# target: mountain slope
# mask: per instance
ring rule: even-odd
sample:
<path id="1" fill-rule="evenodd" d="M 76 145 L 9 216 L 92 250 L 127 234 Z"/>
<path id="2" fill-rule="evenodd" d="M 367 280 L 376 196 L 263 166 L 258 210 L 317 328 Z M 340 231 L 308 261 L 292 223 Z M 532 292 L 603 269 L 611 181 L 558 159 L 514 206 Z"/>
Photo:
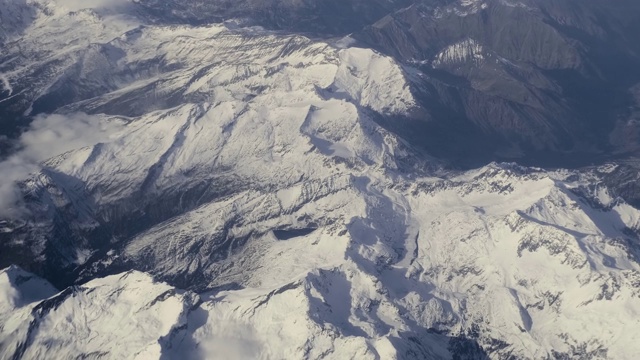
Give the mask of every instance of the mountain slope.
<path id="1" fill-rule="evenodd" d="M 4 91 L 0 93 L 1 131 L 14 138 L 29 120 L 23 114 L 49 113 L 66 104 L 99 96 L 127 85 L 136 78 L 147 78 L 176 70 L 170 66 L 182 66 L 169 60 L 166 64 L 157 56 L 121 68 L 120 46 L 112 43 L 125 32 L 146 24 L 180 26 L 225 21 L 230 28 L 245 28 L 252 24 L 283 33 L 303 33 L 311 38 L 330 39 L 351 34 L 348 39 L 393 57 L 402 65 L 417 105 L 416 110 L 399 119 L 383 116 L 374 120 L 413 145 L 458 167 L 473 168 L 494 161 L 513 160 L 532 165 L 574 167 L 634 155 L 637 151 L 637 88 L 640 81 L 640 44 L 636 37 L 640 8 L 635 0 L 621 0 L 609 5 L 597 0 L 582 1 L 556 0 L 550 2 L 489 0 L 483 1 L 450 0 L 363 2 L 359 0 L 340 1 L 197 1 L 163 2 L 141 0 L 132 3 L 116 2 L 114 6 L 82 9 L 70 8 L 51 1 L 33 1 L 28 4 L 12 3 L 4 13 L 21 14 L 10 18 L 20 20 L 22 25 L 13 25 L 0 60 L 0 72 Z M 149 84 L 154 96 L 136 100 L 145 109 L 167 108 L 189 100 L 167 90 L 158 92 Z M 100 111 L 140 115 L 138 106 L 113 106 Z"/>
<path id="2" fill-rule="evenodd" d="M 334 1 L 245 1 L 229 3 L 225 1 L 165 3 L 148 0 L 140 0 L 142 7 L 162 19 L 189 23 L 236 18 L 242 18 L 270 29 L 307 32 L 322 37 L 350 35 L 364 44 L 394 57 L 405 66 L 418 69 L 420 74 L 411 80 L 413 88 L 424 108 L 416 117 L 400 123 L 382 121 L 384 126 L 434 155 L 450 160 L 459 166 L 474 167 L 498 159 L 516 159 L 534 165 L 575 167 L 591 164 L 595 156 L 599 161 L 637 153 L 637 114 L 628 110 L 637 104 L 634 88 L 640 81 L 640 41 L 633 35 L 639 31 L 640 7 L 637 1 L 623 0 L 610 4 L 597 0 L 512 1 L 498 0 L 473 1 L 463 0 L 368 2 L 366 7 L 360 0 Z M 463 55 L 444 60 L 443 55 L 454 51 L 465 52 L 465 44 L 474 43 L 476 54 L 471 59 Z"/>
<path id="3" fill-rule="evenodd" d="M 3 345 L 0 349 L 3 358 L 22 358 L 26 359 L 47 358 L 127 358 L 147 359 L 160 356 L 162 348 L 158 340 L 170 333 L 174 327 L 178 327 L 198 299 L 194 294 L 178 292 L 164 284 L 156 283 L 146 275 L 139 273 L 128 273 L 120 276 L 95 280 L 80 287 L 69 288 L 59 293 L 12 308 L 2 314 L 6 322 L 2 329 Z M 13 282 L 8 289 L 3 284 L 3 291 L 11 290 L 20 294 L 26 291 L 23 284 Z M 12 273 L 21 272 L 23 276 L 33 276 L 11 267 L 1 275 L 11 277 Z"/>
<path id="4" fill-rule="evenodd" d="M 637 230 L 640 213 L 620 200 L 612 199 L 604 187 L 590 187 L 571 172 L 549 173 L 515 167 L 493 166 L 447 180 L 424 179 L 405 187 L 401 184 L 387 188 L 379 182 L 356 184 L 336 196 L 311 200 L 293 214 L 269 219 L 268 194 L 259 207 L 236 200 L 235 205 L 206 205 L 136 237 L 122 250 L 113 251 L 92 270 L 121 269 L 124 264 L 145 269 L 172 282 L 180 282 L 198 290 L 209 278 L 216 290 L 201 295 L 204 302 L 195 310 L 190 299 L 182 308 L 192 308 L 176 324 L 173 331 L 157 340 L 167 355 L 194 351 L 196 358 L 225 345 L 231 356 L 249 356 L 309 358 L 358 357 L 412 358 L 416 356 L 447 359 L 455 356 L 532 359 L 550 357 L 633 359 L 635 351 L 633 312 L 640 304 Z M 244 244 L 236 244 L 224 259 L 208 258 L 203 250 L 215 245 L 218 229 L 211 221 L 224 221 L 219 206 L 239 212 L 244 222 L 226 231 L 237 234 L 253 231 Z M 121 293 L 120 274 L 104 280 L 104 292 Z M 107 313 L 100 312 L 95 326 L 108 326 Z M 95 279 L 71 293 L 94 287 Z M 180 253 L 195 246 L 200 249 L 197 253 Z M 300 221 L 316 220 L 311 229 Z M 129 354 L 137 353 L 137 345 L 130 345 Z M 594 174 L 611 172 L 603 167 Z M 299 220 L 302 212 L 312 219 Z M 146 302 L 138 296 L 136 306 Z M 123 306 L 118 299 L 112 306 Z M 84 321 L 76 316 L 69 321 Z"/>
<path id="5" fill-rule="evenodd" d="M 640 304 L 640 212 L 637 208 L 637 163 L 610 164 L 575 170 L 552 170 L 493 162 L 469 171 L 453 170 L 430 150 L 452 138 L 483 154 L 467 131 L 422 133 L 439 104 L 424 100 L 434 69 L 476 75 L 478 67 L 502 71 L 512 65 L 486 65 L 488 56 L 505 49 L 468 38 L 424 48 L 431 60 L 415 59 L 411 66 L 356 43 L 352 37 L 321 39 L 232 22 L 204 25 L 151 23 L 137 5 L 126 4 L 125 17 L 116 8 L 70 9 L 49 1 L 39 1 L 23 33 L 7 34 L 1 69 L 11 90 L 1 109 L 14 115 L 29 110 L 39 115 L 17 139 L 19 147 L 0 167 L 12 171 L 23 161 L 27 170 L 0 211 L 0 298 L 0 352 L 7 358 L 179 358 L 325 358 L 539 359 L 544 358 L 632 359 L 640 350 L 634 336 Z M 556 80 L 540 68 L 562 66 L 567 59 L 582 61 L 558 34 L 544 27 L 559 51 L 551 55 L 523 53 L 509 56 L 531 56 L 527 82 L 558 92 Z M 471 21 L 485 11 L 499 13 L 526 8 L 511 2 L 440 3 L 443 18 Z M 402 11 L 373 26 L 383 33 L 405 15 Z M 553 103 L 540 102 L 539 108 L 553 109 Z M 603 70 L 592 64 L 579 71 Z M 479 123 L 488 132 L 495 124 Z M 419 14 L 412 6 L 403 12 Z"/>
<path id="6" fill-rule="evenodd" d="M 634 1 L 623 1 L 612 4 L 595 1 L 490 1 L 456 1 L 443 5 L 435 1 L 419 2 L 389 15 L 354 35 L 372 47 L 393 55 L 402 62 L 415 66 L 424 73 L 417 81 L 416 87 L 422 89 L 419 98 L 427 110 L 429 123 L 418 128 L 407 121 L 392 128 L 417 144 L 425 146 L 434 154 L 444 157 L 455 156 L 458 163 L 471 159 L 517 158 L 526 163 L 556 166 L 581 166 L 592 163 L 595 159 L 637 151 L 636 142 L 609 136 L 620 131 L 631 134 L 637 133 L 633 115 L 627 109 L 635 104 L 632 88 L 640 81 L 638 52 L 640 45 L 636 38 L 628 36 L 639 32 L 640 5 Z M 446 137 L 447 141 L 424 141 L 430 132 Z M 460 128 L 473 129 L 461 134 Z M 446 134 L 457 134 L 453 140 Z"/>

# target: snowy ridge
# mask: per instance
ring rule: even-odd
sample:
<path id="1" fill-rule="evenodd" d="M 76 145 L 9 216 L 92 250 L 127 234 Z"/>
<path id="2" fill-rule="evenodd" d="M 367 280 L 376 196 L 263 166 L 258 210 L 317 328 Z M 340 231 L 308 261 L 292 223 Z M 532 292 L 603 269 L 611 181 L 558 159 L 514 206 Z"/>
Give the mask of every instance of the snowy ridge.
<path id="1" fill-rule="evenodd" d="M 503 5 L 511 7 L 517 7 L 529 10 L 533 10 L 534 9 L 524 3 L 519 1 L 507 0 L 502 0 L 499 2 Z"/>
<path id="2" fill-rule="evenodd" d="M 193 306 L 197 304 L 198 297 L 193 294 L 176 291 L 165 284 L 156 283 L 147 275 L 135 272 L 95 280 L 80 287 L 69 288 L 45 300 L 38 300 L 28 304 L 10 309 L 2 314 L 5 320 L 1 333 L 3 339 L 9 339 L 13 341 L 0 348 L 2 358 L 22 358 L 26 359 L 47 358 L 98 358 L 103 357 L 141 359 L 158 358 L 161 353 L 161 339 L 185 321 L 184 317 Z M 11 290 L 20 293 L 26 292 L 22 284 L 16 284 Z"/>
<path id="3" fill-rule="evenodd" d="M 278 206 L 278 200 L 268 200 L 269 195 L 240 195 L 232 205 L 216 202 L 140 236 L 123 253 L 125 257 L 139 258 L 141 251 L 156 252 L 141 258 L 156 264 L 150 271 L 167 276 L 172 266 L 203 264 L 208 256 L 200 239 L 216 238 L 198 231 L 220 231 L 205 219 L 221 219 L 222 212 L 243 220 L 229 231 L 236 240 L 253 231 L 244 246 L 238 245 L 225 260 L 208 264 L 212 272 L 202 276 L 196 268 L 179 270 L 193 273 L 194 278 L 216 279 L 212 285 L 236 284 L 240 288 L 202 294 L 200 306 L 193 294 L 171 291 L 163 284 L 146 285 L 152 282 L 148 276 L 136 273 L 94 280 L 70 292 L 78 294 L 69 305 L 61 305 L 44 316 L 64 316 L 63 309 L 99 306 L 95 301 L 83 301 L 84 293 L 95 287 L 104 292 L 94 296 L 111 299 L 110 292 L 119 294 L 109 305 L 115 307 L 99 317 L 93 328 L 107 326 L 104 332 L 93 336 L 113 336 L 107 324 L 101 324 L 133 295 L 137 307 L 149 302 L 141 299 L 161 296 L 176 315 L 164 316 L 161 324 L 141 313 L 142 326 L 159 330 L 129 344 L 129 353 L 175 355 L 184 353 L 206 358 L 215 353 L 229 354 L 233 358 L 412 358 L 416 353 L 422 357 L 447 359 L 454 355 L 479 356 L 486 352 L 492 359 L 512 356 L 529 359 L 566 355 L 629 360 L 637 350 L 633 330 L 638 324 L 629 320 L 640 305 L 640 293 L 635 284 L 640 280 L 637 237 L 629 238 L 629 228 L 636 232 L 640 224 L 640 212 L 621 201 L 614 201 L 601 189 L 594 192 L 584 191 L 586 178 L 578 179 L 569 172 L 549 173 L 495 165 L 445 180 L 423 179 L 414 183 L 401 182 L 390 187 L 377 181 L 367 184 L 358 179 L 334 181 L 335 187 L 310 191 L 321 196 L 308 197 L 306 187 L 277 192 L 278 199 L 291 201 Z M 475 339 L 485 349 L 470 355 L 457 347 L 463 339 Z M 269 229 L 298 229 L 313 226 L 312 230 L 279 240 Z M 176 252 L 193 247 L 189 242 L 200 241 L 199 259 L 188 261 Z M 39 342 L 53 335 L 43 327 L 24 354 L 40 349 Z M 88 348 L 65 349 L 67 356 L 99 350 Z M 54 297 L 67 304 L 71 299 L 68 290 Z M 100 347 L 107 357 L 116 357 L 111 347 Z M 590 327 L 596 325 L 603 335 L 594 336 Z M 418 348 L 406 336 L 417 337 Z M 68 320 L 83 322 L 83 315 Z M 82 314 L 95 314 L 89 307 Z M 47 354 L 60 354 L 50 347 Z"/>
<path id="4" fill-rule="evenodd" d="M 457 16 L 463 17 L 478 13 L 480 11 L 487 9 L 489 6 L 487 0 L 460 0 L 450 4 L 446 6 L 436 8 L 434 11 L 434 16 L 437 18 L 444 16 L 444 14 L 454 14 Z"/>
<path id="5" fill-rule="evenodd" d="M 212 96 L 223 101 L 230 96 L 249 96 L 275 86 L 284 91 L 293 91 L 311 87 L 328 88 L 335 82 L 340 91 L 363 106 L 391 113 L 401 113 L 412 107 L 414 103 L 400 67 L 388 58 L 366 49 L 341 49 L 297 35 L 281 35 L 254 29 L 228 29 L 221 24 L 200 27 L 178 26 L 146 26 L 136 19 L 117 14 L 88 9 L 69 12 L 62 8 L 49 4 L 54 10 L 41 12 L 21 37 L 8 46 L 5 57 L 26 56 L 30 61 L 22 62 L 17 68 L 9 62 L 0 66 L 4 78 L 12 84 L 14 93 L 20 92 L 34 103 L 45 102 L 57 91 L 70 92 L 65 102 L 57 105 L 84 100 L 81 109 L 99 111 L 107 110 L 141 114 L 149 110 L 166 109 L 187 102 Z M 304 82 L 297 82 L 294 72 L 305 72 Z M 78 85 L 67 89 L 68 78 L 78 79 Z M 262 85 L 243 81 L 253 77 L 252 81 L 264 76 Z M 237 84 L 243 88 L 227 89 L 231 84 Z M 95 90 L 86 93 L 83 84 Z M 369 79 L 361 79 L 360 73 L 369 75 Z M 59 44 L 68 44 L 61 49 Z"/>
<path id="6" fill-rule="evenodd" d="M 73 95 L 53 107 L 63 117 L 94 116 L 119 126 L 109 137 L 44 160 L 37 173 L 19 184 L 30 219 L 2 219 L 3 244 L 21 250 L 34 269 L 67 271 L 75 285 L 59 291 L 45 281 L 14 266 L 0 273 L 0 358 L 123 358 L 404 359 L 501 359 L 586 358 L 633 359 L 640 349 L 635 337 L 640 307 L 640 211 L 618 198 L 601 179 L 611 168 L 588 171 L 548 171 L 509 164 L 492 164 L 467 172 L 448 172 L 373 121 L 379 115 L 407 116 L 416 104 L 401 67 L 390 58 L 368 50 L 251 28 L 138 25 L 134 20 L 104 21 L 115 14 L 91 9 L 71 11 L 56 7 L 39 13 L 19 44 L 7 49 L 29 53 L 33 61 L 5 74 L 16 92 L 30 92 L 30 105 L 38 106 L 62 89 Z M 469 39 L 445 48 L 434 60 L 434 67 L 483 60 L 481 44 Z M 483 3 L 466 1 L 459 5 L 469 9 Z M 68 115 L 77 111 L 96 115 Z"/>
<path id="7" fill-rule="evenodd" d="M 478 65 L 484 60 L 484 51 L 482 46 L 473 39 L 466 39 L 462 41 L 447 47 L 437 54 L 432 62 L 432 66 L 435 68 L 448 65 L 464 64 L 465 63 L 471 61 Z"/>
<path id="8" fill-rule="evenodd" d="M 640 224 L 640 212 L 600 190 L 591 193 L 583 187 L 591 180 L 568 172 L 549 173 L 497 164 L 448 179 L 428 179 L 407 183 L 358 178 L 317 182 L 294 189 L 281 190 L 274 195 L 246 194 L 199 208 L 135 238 L 119 256 L 155 264 L 147 270 L 169 279 L 179 274 L 194 279 L 215 279 L 211 286 L 233 285 L 239 288 L 214 292 L 188 320 L 189 325 L 170 336 L 178 342 L 170 347 L 176 353 L 214 351 L 221 344 L 233 344 L 226 351 L 239 357 L 248 356 L 310 358 L 354 356 L 364 358 L 409 358 L 416 350 L 406 336 L 419 338 L 420 356 L 447 359 L 456 353 L 457 339 L 475 339 L 492 358 L 516 357 L 530 359 L 566 354 L 625 359 L 636 351 L 630 314 L 640 306 L 638 251 L 636 232 Z M 243 239 L 244 244 L 227 245 L 229 252 L 219 250 L 217 243 L 206 239 L 220 239 L 219 232 L 230 234 L 228 241 Z M 277 238 L 275 230 L 310 229 L 287 238 Z M 596 324 L 607 336 L 594 336 L 587 325 Z M 191 255 L 180 249 L 200 249 Z M 213 254 L 224 257 L 211 263 Z M 104 266 L 120 260 L 112 257 Z"/>

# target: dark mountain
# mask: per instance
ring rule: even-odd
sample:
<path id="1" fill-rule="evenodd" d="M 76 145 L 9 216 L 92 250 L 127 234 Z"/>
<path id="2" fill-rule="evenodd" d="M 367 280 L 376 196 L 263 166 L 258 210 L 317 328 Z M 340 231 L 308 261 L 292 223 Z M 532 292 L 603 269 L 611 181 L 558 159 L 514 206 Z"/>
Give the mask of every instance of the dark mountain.
<path id="1" fill-rule="evenodd" d="M 396 129 L 414 135 L 414 143 L 422 142 L 429 150 L 442 156 L 457 154 L 459 159 L 481 159 L 513 157 L 525 162 L 559 166 L 571 166 L 593 162 L 599 158 L 637 151 L 637 114 L 629 111 L 637 102 L 637 85 L 640 80 L 640 39 L 629 34 L 640 34 L 640 4 L 632 1 L 613 2 L 556 0 L 512 3 L 505 1 L 468 2 L 467 6 L 456 3 L 442 7 L 424 4 L 416 4 L 386 17 L 356 34 L 357 38 L 416 67 L 425 74 L 416 84 L 428 114 L 420 120 L 427 119 L 421 130 L 416 133 L 413 119 L 400 125 Z M 434 143 L 431 139 L 445 139 Z"/>

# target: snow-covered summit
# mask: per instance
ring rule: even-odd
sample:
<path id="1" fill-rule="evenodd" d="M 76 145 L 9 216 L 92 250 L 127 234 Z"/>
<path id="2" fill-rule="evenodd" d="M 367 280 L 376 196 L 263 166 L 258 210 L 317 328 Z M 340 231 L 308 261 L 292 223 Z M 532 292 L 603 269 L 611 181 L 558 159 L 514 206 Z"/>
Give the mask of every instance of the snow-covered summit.
<path id="1" fill-rule="evenodd" d="M 159 358 L 163 350 L 161 340 L 186 322 L 186 316 L 199 300 L 195 294 L 178 291 L 164 284 L 155 282 L 147 275 L 137 272 L 129 272 L 119 275 L 95 280 L 81 286 L 69 288 L 59 293 L 54 292 L 36 299 L 27 305 L 9 307 L 0 309 L 0 316 L 3 320 L 3 325 L 0 329 L 0 357 L 26 359 L 51 358 L 95 358 L 144 359 Z M 21 284 L 0 282 L 1 290 L 23 294 L 30 292 Z M 45 282 L 34 276 L 12 267 L 3 271 L 2 275 L 20 271 L 23 278 L 27 276 L 34 281 Z M 46 287 L 39 287 L 40 291 L 47 291 Z"/>

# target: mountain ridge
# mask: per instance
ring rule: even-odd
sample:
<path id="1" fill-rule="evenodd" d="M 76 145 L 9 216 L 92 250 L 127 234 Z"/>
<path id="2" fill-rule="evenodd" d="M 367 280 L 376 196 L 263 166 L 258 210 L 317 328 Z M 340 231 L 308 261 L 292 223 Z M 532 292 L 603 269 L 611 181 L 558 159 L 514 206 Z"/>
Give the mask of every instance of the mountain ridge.
<path id="1" fill-rule="evenodd" d="M 480 28 L 509 15 L 525 16 L 534 2 L 482 1 L 427 1 L 418 6 L 389 2 L 383 21 L 368 13 L 350 25 L 374 24 L 351 36 L 325 26 L 326 36 L 306 36 L 257 19 L 185 25 L 191 1 L 147 12 L 156 2 L 119 3 L 116 7 L 77 8 L 39 0 L 18 5 L 36 7 L 34 20 L 2 40 L 0 116 L 19 123 L 0 168 L 9 181 L 0 185 L 0 284 L 0 321 L 0 352 L 7 358 L 176 358 L 336 358 L 537 359 L 542 358 L 631 359 L 637 352 L 634 315 L 640 306 L 640 214 L 635 160 L 609 161 L 578 169 L 549 169 L 501 161 L 495 150 L 505 145 L 494 131 L 512 130 L 511 159 L 541 163 L 519 148 L 520 135 L 535 139 L 542 149 L 565 140 L 553 127 L 572 129 L 572 118 L 552 121 L 543 117 L 545 111 L 565 111 L 564 85 L 547 70 L 567 61 L 587 78 L 600 68 L 580 52 L 581 46 L 539 19 L 560 19 L 572 27 L 583 9 L 562 20 L 564 1 L 556 0 L 538 17 L 526 18 L 569 56 L 527 51 L 506 57 L 503 41 L 445 35 L 448 21 Z M 439 43 L 394 42 L 402 47 L 379 51 L 366 47 L 367 36 L 402 37 L 430 24 L 443 31 Z M 316 3 L 293 1 L 287 17 Z M 491 114 L 516 113 L 507 127 Z M 456 115 L 481 111 L 487 122 Z M 576 152 L 548 150 L 553 157 Z M 627 141 L 633 143 L 633 132 L 622 129 Z M 209 16 L 203 7 L 193 16 Z M 392 43 L 375 40 L 380 48 Z"/>

